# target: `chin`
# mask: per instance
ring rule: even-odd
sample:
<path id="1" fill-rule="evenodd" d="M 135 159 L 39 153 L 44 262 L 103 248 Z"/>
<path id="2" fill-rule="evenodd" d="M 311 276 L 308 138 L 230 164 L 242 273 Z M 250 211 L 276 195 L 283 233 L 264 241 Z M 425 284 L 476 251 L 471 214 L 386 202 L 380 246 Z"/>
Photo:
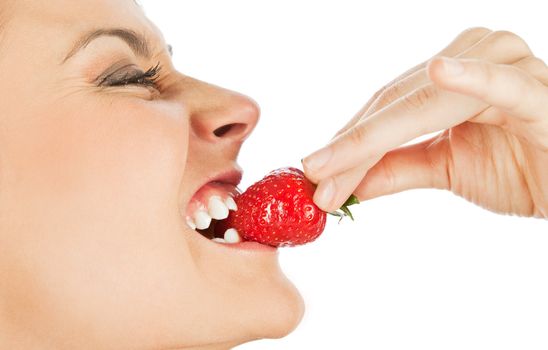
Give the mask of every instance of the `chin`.
<path id="1" fill-rule="evenodd" d="M 284 284 L 280 283 L 279 286 L 283 286 L 283 290 L 280 291 L 281 299 L 280 301 L 272 305 L 272 309 L 268 310 L 269 324 L 269 329 L 263 336 L 263 338 L 272 339 L 280 339 L 292 333 L 298 326 L 302 320 L 305 310 L 305 304 L 301 295 L 295 286 L 284 276 L 283 277 L 286 281 Z"/>
<path id="2" fill-rule="evenodd" d="M 225 332 L 217 330 L 217 335 L 234 341 L 240 344 L 261 339 L 278 339 L 287 336 L 297 328 L 303 318 L 305 310 L 305 304 L 302 296 L 297 288 L 286 276 L 281 269 L 278 259 L 278 254 L 272 254 L 268 252 L 243 252 L 236 249 L 229 249 L 230 253 L 240 253 L 237 260 L 232 255 L 230 260 L 221 259 L 220 253 L 215 258 L 206 253 L 201 254 L 206 259 L 197 263 L 204 268 L 199 268 L 206 279 L 219 281 L 222 286 L 217 286 L 214 293 L 224 295 L 223 302 L 228 303 L 221 306 L 224 310 L 223 321 L 229 324 L 238 324 L 237 328 L 231 327 Z M 209 269 L 212 261 L 215 261 L 213 269 Z M 218 266 L 228 266 L 226 271 Z M 225 248 L 221 244 L 220 249 Z M 219 293 L 219 289 L 224 291 Z M 209 263 L 208 267 L 204 266 Z"/>
<path id="3" fill-rule="evenodd" d="M 298 326 L 303 318 L 305 310 L 305 303 L 300 293 L 291 281 L 290 282 L 281 271 L 277 278 L 270 280 L 269 292 L 265 299 L 256 299 L 251 302 L 249 315 L 241 314 L 240 317 L 245 318 L 251 328 L 246 333 L 238 344 L 264 339 L 278 339 L 283 338 L 292 333 Z"/>
<path id="4" fill-rule="evenodd" d="M 220 167 L 213 170 L 202 180 L 192 185 L 180 211 L 180 224 L 184 227 L 185 237 L 200 281 L 197 285 L 202 286 L 200 294 L 207 304 L 212 313 L 203 315 L 206 320 L 207 336 L 201 340 L 219 344 L 240 344 L 261 339 L 278 339 L 286 336 L 296 329 L 303 317 L 305 309 L 304 300 L 295 286 L 285 275 L 280 267 L 278 248 L 249 241 L 238 235 L 228 235 L 228 230 L 224 232 L 218 230 L 231 211 L 238 210 L 233 198 L 237 192 L 236 188 L 241 180 L 241 172 L 237 169 Z"/>

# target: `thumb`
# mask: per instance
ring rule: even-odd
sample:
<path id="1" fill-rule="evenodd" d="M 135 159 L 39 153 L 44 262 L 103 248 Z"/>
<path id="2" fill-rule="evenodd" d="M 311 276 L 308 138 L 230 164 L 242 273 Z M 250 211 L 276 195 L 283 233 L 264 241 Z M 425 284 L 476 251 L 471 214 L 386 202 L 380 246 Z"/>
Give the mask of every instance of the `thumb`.
<path id="1" fill-rule="evenodd" d="M 429 140 L 416 144 L 396 149 L 386 154 L 367 174 L 354 193 L 362 200 L 364 200 L 417 188 L 427 188 L 450 189 L 450 179 L 448 170 L 450 157 L 450 151 L 447 131 Z"/>

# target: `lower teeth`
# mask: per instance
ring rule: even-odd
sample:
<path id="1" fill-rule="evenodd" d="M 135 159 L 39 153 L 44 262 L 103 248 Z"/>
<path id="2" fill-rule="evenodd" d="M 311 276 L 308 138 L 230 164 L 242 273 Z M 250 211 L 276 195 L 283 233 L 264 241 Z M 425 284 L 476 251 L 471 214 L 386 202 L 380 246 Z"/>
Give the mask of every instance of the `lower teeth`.
<path id="1" fill-rule="evenodd" d="M 229 229 L 224 233 L 224 238 L 219 237 L 215 237 L 209 238 L 213 241 L 219 243 L 232 244 L 236 244 L 242 242 L 242 239 L 237 230 L 233 229 Z"/>
<path id="2" fill-rule="evenodd" d="M 225 232 L 224 236 L 224 240 L 228 242 L 229 243 L 239 243 L 241 242 L 241 238 L 237 230 L 233 229 L 229 229 Z"/>
<path id="3" fill-rule="evenodd" d="M 228 229 L 220 238 L 215 232 L 215 226 L 219 220 L 212 219 L 209 223 L 208 227 L 204 229 L 190 227 L 203 236 L 217 243 L 234 244 L 242 242 L 243 240 L 236 229 Z M 191 227 L 190 223 L 194 223 L 192 221 L 188 223 Z"/>

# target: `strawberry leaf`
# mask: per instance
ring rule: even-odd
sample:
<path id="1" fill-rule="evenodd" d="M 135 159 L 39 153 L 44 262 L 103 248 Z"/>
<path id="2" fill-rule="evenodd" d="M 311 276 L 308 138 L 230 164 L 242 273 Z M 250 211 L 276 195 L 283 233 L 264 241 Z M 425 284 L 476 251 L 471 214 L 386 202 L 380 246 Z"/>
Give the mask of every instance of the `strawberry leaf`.
<path id="1" fill-rule="evenodd" d="M 351 220 L 354 221 L 354 218 L 351 212 L 348 208 L 348 207 L 343 206 L 340 210 L 347 216 L 350 217 Z"/>
<path id="2" fill-rule="evenodd" d="M 343 207 L 348 207 L 353 205 L 360 204 L 360 202 L 358 198 L 354 195 L 351 195 L 348 199 L 343 205 Z"/>

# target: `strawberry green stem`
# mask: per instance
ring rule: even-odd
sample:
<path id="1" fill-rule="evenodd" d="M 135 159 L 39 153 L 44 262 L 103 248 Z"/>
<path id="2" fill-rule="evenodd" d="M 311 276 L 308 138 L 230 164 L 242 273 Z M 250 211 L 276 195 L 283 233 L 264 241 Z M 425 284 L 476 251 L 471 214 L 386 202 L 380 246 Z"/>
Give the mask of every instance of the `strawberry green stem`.
<path id="1" fill-rule="evenodd" d="M 360 204 L 359 200 L 355 195 L 351 195 L 338 211 L 327 213 L 329 214 L 340 218 L 339 223 L 341 222 L 343 218 L 348 216 L 353 221 L 355 220 L 354 219 L 353 215 L 349 209 L 348 207 L 353 205 Z"/>

